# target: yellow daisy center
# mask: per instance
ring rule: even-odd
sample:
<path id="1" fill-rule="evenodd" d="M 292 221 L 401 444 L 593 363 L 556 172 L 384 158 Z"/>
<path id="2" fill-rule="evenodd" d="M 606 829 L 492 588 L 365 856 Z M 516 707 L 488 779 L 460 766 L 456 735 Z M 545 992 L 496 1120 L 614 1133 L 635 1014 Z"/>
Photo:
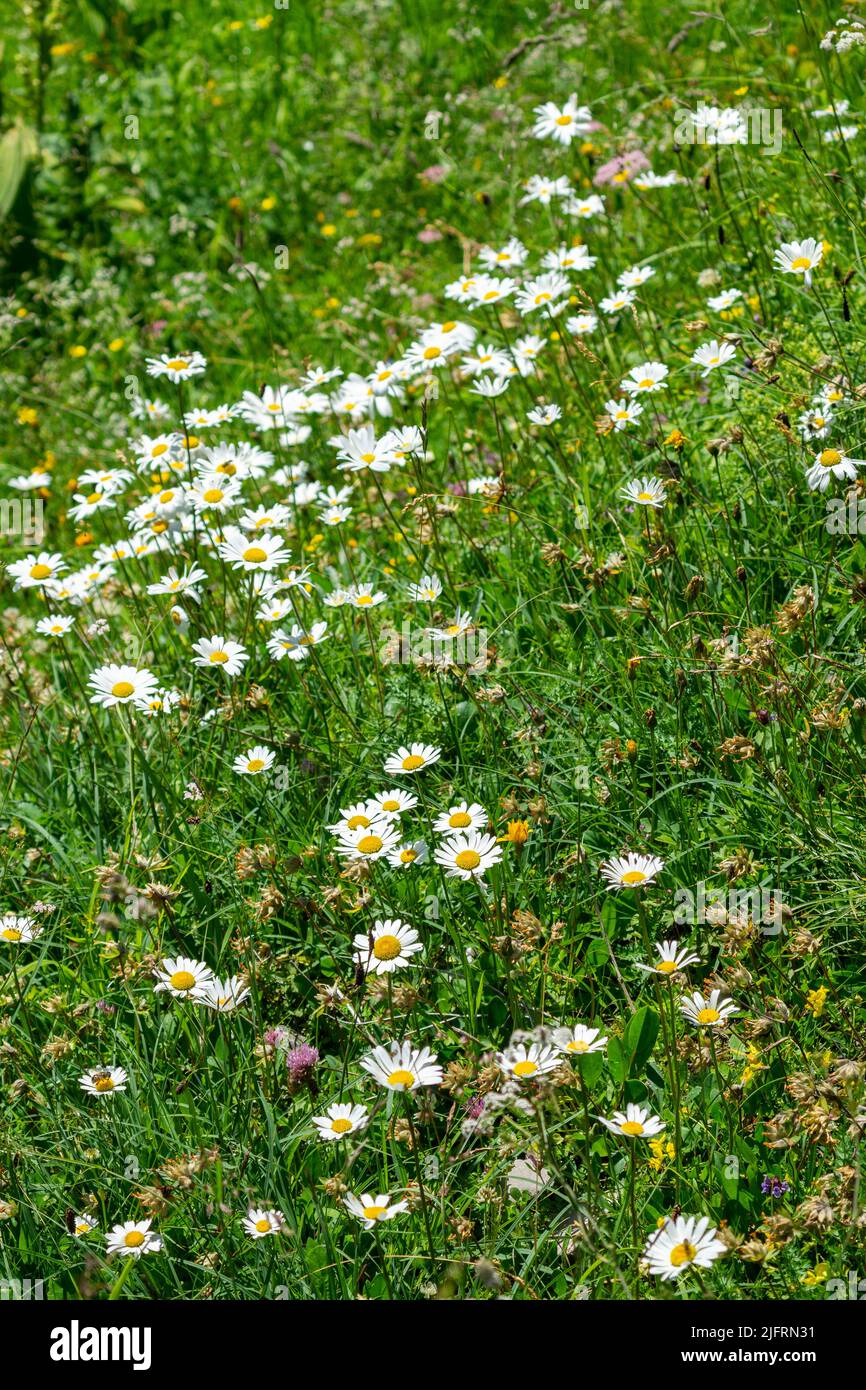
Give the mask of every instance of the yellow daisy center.
<path id="1" fill-rule="evenodd" d="M 371 854 L 378 853 L 382 848 L 383 842 L 381 838 L 374 834 L 364 836 L 360 839 L 357 845 L 358 851 L 363 854 Z"/>
<path id="2" fill-rule="evenodd" d="M 337 1134 L 343 1134 L 351 1130 L 352 1126 L 350 1120 L 345 1118 L 339 1118 L 333 1120 L 331 1124 L 331 1131 Z"/>
<path id="3" fill-rule="evenodd" d="M 396 812 L 400 810 L 400 804 L 398 800 L 392 798 L 384 801 L 382 804 L 382 810 L 389 813 Z"/>
<path id="4" fill-rule="evenodd" d="M 391 1073 L 387 1079 L 389 1085 L 396 1087 L 400 1086 L 408 1088 L 414 1084 L 415 1079 L 414 1075 L 410 1071 L 403 1069 L 398 1069 Z"/>
<path id="5" fill-rule="evenodd" d="M 269 1220 L 264 1218 L 256 1222 L 255 1229 L 258 1232 L 263 1234 L 271 1230 L 271 1224 Z"/>
<path id="6" fill-rule="evenodd" d="M 256 773 L 261 771 L 265 765 L 264 759 L 258 758 L 252 758 L 247 764 L 247 770 L 251 773 Z"/>
<path id="7" fill-rule="evenodd" d="M 112 686 L 111 691 L 112 696 L 118 699 L 126 699 L 134 693 L 134 685 L 127 681 L 118 681 Z"/>
<path id="8" fill-rule="evenodd" d="M 9 927 L 4 929 L 2 932 L 2 937 L 6 940 L 14 942 L 19 942 L 22 938 L 22 934 L 20 930 L 16 928 Z"/>
<path id="9" fill-rule="evenodd" d="M 589 1044 L 584 1040 L 572 1040 L 566 1045 L 566 1050 L 571 1053 L 586 1053 L 589 1049 Z"/>
<path id="10" fill-rule="evenodd" d="M 481 857 L 477 851 L 470 849 L 460 851 L 456 856 L 455 861 L 456 866 L 465 870 L 472 870 L 478 867 L 481 861 Z"/>
<path id="11" fill-rule="evenodd" d="M 671 1251 L 670 1260 L 672 1265 L 678 1268 L 685 1264 L 693 1261 L 698 1253 L 696 1249 L 687 1239 L 679 1244 Z"/>
<path id="12" fill-rule="evenodd" d="M 379 937 L 374 943 L 373 954 L 376 959 L 382 961 L 389 961 L 398 957 L 401 952 L 401 944 L 397 936 L 385 934 Z"/>
<path id="13" fill-rule="evenodd" d="M 218 650 L 211 653 L 208 660 L 213 664 L 226 664 L 229 660 L 228 653 L 222 650 Z"/>
<path id="14" fill-rule="evenodd" d="M 526 1059 L 515 1064 L 513 1071 L 515 1076 L 522 1077 L 528 1077 L 533 1075 L 539 1070 L 537 1065 L 533 1060 Z"/>
<path id="15" fill-rule="evenodd" d="M 643 870 L 637 869 L 631 869 L 622 874 L 621 879 L 622 884 L 626 886 L 637 886 L 644 882 L 647 876 Z"/>
<path id="16" fill-rule="evenodd" d="M 155 444 L 152 450 L 152 457 L 154 458 L 159 457 L 166 452 L 168 446 L 164 443 Z"/>
<path id="17" fill-rule="evenodd" d="M 113 1091 L 115 1084 L 111 1076 L 101 1076 L 94 1083 L 95 1091 L 102 1093 Z"/>
<path id="18" fill-rule="evenodd" d="M 637 1121 L 625 1121 L 620 1127 L 623 1134 L 630 1136 L 638 1136 L 642 1135 L 644 1131 L 644 1127 L 642 1123 Z"/>
<path id="19" fill-rule="evenodd" d="M 400 852 L 400 860 L 404 863 L 412 863 L 417 857 L 417 852 L 412 849 L 405 849 Z"/>
<path id="20" fill-rule="evenodd" d="M 203 499 L 206 503 L 213 504 L 219 503 L 224 498 L 224 493 L 222 489 L 216 488 L 208 488 L 203 494 Z"/>
<path id="21" fill-rule="evenodd" d="M 248 563 L 262 563 L 266 561 L 268 557 L 266 550 L 261 547 L 253 546 L 247 548 L 243 553 L 242 559 Z"/>
<path id="22" fill-rule="evenodd" d="M 51 576 L 51 566 L 44 564 L 36 564 L 30 568 L 30 578 L 34 580 L 43 580 Z"/>
<path id="23" fill-rule="evenodd" d="M 180 970 L 172 974 L 170 978 L 170 983 L 173 989 L 181 991 L 187 991 L 193 988 L 195 984 L 195 977 L 193 973 L 185 970 Z"/>
<path id="24" fill-rule="evenodd" d="M 371 823 L 369 818 L 362 814 L 358 814 L 351 817 L 347 823 L 349 829 L 354 830 L 358 828 L 367 828 Z"/>
<path id="25" fill-rule="evenodd" d="M 441 355 L 441 349 L 437 346 L 429 346 L 424 351 L 423 356 L 425 360 L 433 360 Z"/>
<path id="26" fill-rule="evenodd" d="M 556 120 L 556 124 L 563 127 L 570 125 L 573 119 L 570 115 L 562 114 Z"/>
<path id="27" fill-rule="evenodd" d="M 128 1248 L 138 1248 L 144 1244 L 146 1238 L 145 1234 L 136 1230 L 127 1233 L 124 1237 L 124 1245 Z"/>
<path id="28" fill-rule="evenodd" d="M 471 824 L 471 818 L 467 812 L 455 812 L 449 818 L 449 826 L 452 828 L 465 828 Z"/>
<path id="29" fill-rule="evenodd" d="M 424 762 L 424 758 L 419 755 L 409 755 L 402 760 L 402 768 L 406 771 L 413 771 L 423 766 Z"/>
<path id="30" fill-rule="evenodd" d="M 653 379 L 648 377 L 640 380 L 638 384 L 641 389 L 646 389 L 650 388 L 655 384 Z"/>
<path id="31" fill-rule="evenodd" d="M 186 369 L 188 365 L 187 361 L 184 359 L 172 359 L 166 363 L 167 368 L 176 371 L 180 371 Z"/>
<path id="32" fill-rule="evenodd" d="M 378 1220 L 384 1213 L 388 1209 L 384 1206 L 371 1205 L 364 1208 L 364 1216 L 369 1219 L 374 1220 Z"/>
<path id="33" fill-rule="evenodd" d="M 699 1011 L 697 1015 L 697 1019 L 700 1024 L 713 1024 L 719 1021 L 721 1014 L 715 1009 L 708 1007 Z"/>
<path id="34" fill-rule="evenodd" d="M 819 458 L 820 464 L 826 468 L 831 468 L 836 466 L 842 461 L 842 456 L 840 452 L 831 448 L 822 451 Z"/>
<path id="35" fill-rule="evenodd" d="M 797 270 L 805 270 L 809 268 L 811 263 L 809 258 L 805 256 L 800 256 L 792 261 L 792 269 Z"/>
<path id="36" fill-rule="evenodd" d="M 656 967 L 657 971 L 668 974 L 674 972 L 677 968 L 675 960 L 663 960 L 658 963 Z"/>

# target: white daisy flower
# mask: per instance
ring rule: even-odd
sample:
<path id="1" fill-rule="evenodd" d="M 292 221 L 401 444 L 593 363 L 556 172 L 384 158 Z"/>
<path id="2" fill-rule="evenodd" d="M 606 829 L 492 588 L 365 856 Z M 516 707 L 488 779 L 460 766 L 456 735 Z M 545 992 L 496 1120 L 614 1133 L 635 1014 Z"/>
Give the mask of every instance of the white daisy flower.
<path id="1" fill-rule="evenodd" d="M 569 317 L 565 323 L 566 330 L 576 336 L 585 336 L 595 331 L 598 325 L 598 317 L 593 313 L 587 312 Z"/>
<path id="2" fill-rule="evenodd" d="M 163 595 L 172 596 L 181 595 L 195 602 L 200 602 L 200 586 L 207 578 L 206 571 L 193 564 L 181 573 L 174 566 L 170 567 L 162 578 L 147 586 L 147 594 L 152 595 Z"/>
<path id="3" fill-rule="evenodd" d="M 667 387 L 666 379 L 669 373 L 668 367 L 661 363 L 651 361 L 647 361 L 637 366 L 632 368 L 621 383 L 622 389 L 631 395 L 642 393 L 654 393 Z"/>
<path id="4" fill-rule="evenodd" d="M 560 1064 L 560 1058 L 556 1048 L 535 1042 L 529 1045 L 519 1044 L 512 1045 L 504 1051 L 496 1055 L 496 1062 L 503 1073 L 521 1080 L 530 1080 L 556 1069 Z"/>
<path id="5" fill-rule="evenodd" d="M 664 482 L 656 477 L 631 480 L 620 492 L 620 497 L 634 505 L 650 507 L 660 509 L 664 507 L 666 499 L 666 494 Z"/>
<path id="6" fill-rule="evenodd" d="M 246 1216 L 242 1220 L 243 1227 L 247 1234 L 254 1240 L 262 1239 L 272 1235 L 278 1235 L 283 1230 L 285 1223 L 284 1214 L 278 1209 L 270 1209 L 250 1208 Z"/>
<path id="7" fill-rule="evenodd" d="M 664 866 L 665 861 L 657 857 L 629 852 L 625 857 L 615 857 L 601 865 L 602 876 L 607 880 L 609 890 L 625 888 L 639 888 L 651 882 Z"/>
<path id="8" fill-rule="evenodd" d="M 716 1238 L 716 1229 L 710 1226 L 709 1217 L 680 1216 L 669 1218 L 662 1227 L 649 1238 L 644 1251 L 644 1259 L 648 1262 L 649 1272 L 666 1280 L 676 1279 L 692 1264 L 702 1268 L 709 1268 L 715 1260 L 726 1253 L 726 1246 Z"/>
<path id="9" fill-rule="evenodd" d="M 37 632 L 41 635 L 57 638 L 66 636 L 73 626 L 75 621 L 73 617 L 54 614 L 38 621 L 35 626 Z"/>
<path id="10" fill-rule="evenodd" d="M 610 1119 L 600 1116 L 595 1117 L 612 1133 L 631 1138 L 650 1138 L 662 1132 L 666 1126 L 659 1117 L 651 1114 L 648 1109 L 635 1104 L 628 1104 L 625 1111 L 615 1111 Z"/>
<path id="11" fill-rule="evenodd" d="M 410 584 L 407 591 L 408 597 L 415 602 L 433 603 L 441 594 L 443 589 L 441 581 L 435 574 L 424 574 L 419 582 Z"/>
<path id="12" fill-rule="evenodd" d="M 11 913 L 3 915 L 0 919 L 0 941 L 4 941 L 17 944 L 23 944 L 32 942 L 42 933 L 42 927 L 31 917 Z"/>
<path id="13" fill-rule="evenodd" d="M 407 1092 L 421 1087 L 439 1085 L 442 1080 L 442 1067 L 437 1064 L 437 1056 L 426 1047 L 415 1049 L 411 1043 L 394 1041 L 386 1046 L 377 1046 L 361 1060 L 360 1066 L 369 1073 L 379 1085 L 388 1090 Z"/>
<path id="14" fill-rule="evenodd" d="M 230 1012 L 241 1005 L 250 996 L 250 988 L 241 976 L 232 976 L 221 979 L 215 977 L 204 986 L 200 992 L 191 995 L 195 1002 L 220 1013 Z"/>
<path id="15" fill-rule="evenodd" d="M 742 298 L 742 292 L 736 288 L 730 288 L 715 296 L 709 298 L 707 302 L 708 308 L 715 312 L 721 312 L 726 311 L 733 307 L 736 302 Z"/>
<path id="16" fill-rule="evenodd" d="M 340 817 L 339 821 L 326 827 L 332 834 L 339 836 L 361 829 L 367 829 L 377 820 L 391 821 L 393 816 L 380 813 L 377 807 L 369 799 L 340 809 Z"/>
<path id="17" fill-rule="evenodd" d="M 221 669 L 229 676 L 238 675 L 249 657 L 244 647 L 240 644 L 216 634 L 208 638 L 202 638 L 193 644 L 193 650 L 196 654 L 192 665 L 205 668 Z"/>
<path id="18" fill-rule="evenodd" d="M 399 837 L 398 829 L 385 820 L 371 822 L 368 827 L 358 827 L 355 831 L 344 830 L 339 833 L 339 842 L 336 848 L 336 853 L 352 860 L 363 860 L 374 861 L 391 853 L 397 845 Z"/>
<path id="19" fill-rule="evenodd" d="M 713 989 L 708 997 L 704 997 L 699 991 L 695 991 L 681 1001 L 681 1011 L 687 1020 L 697 1027 L 717 1027 L 725 1024 L 730 1017 L 741 1012 L 730 997 L 723 997 L 721 989 Z"/>
<path id="20" fill-rule="evenodd" d="M 369 1115 L 366 1107 L 359 1104 L 335 1103 L 329 1106 L 324 1116 L 312 1116 L 312 1122 L 318 1132 L 318 1136 L 321 1140 L 330 1142 L 337 1141 L 365 1128 L 369 1120 Z"/>
<path id="21" fill-rule="evenodd" d="M 667 940 L 655 944 L 659 959 L 653 964 L 636 963 L 637 968 L 645 972 L 666 975 L 670 975 L 700 961 L 699 955 L 691 952 L 685 947 L 680 947 L 677 941 Z"/>
<path id="22" fill-rule="evenodd" d="M 515 305 L 523 315 L 542 309 L 555 315 L 564 307 L 570 293 L 570 286 L 567 277 L 559 271 L 551 271 L 531 279 L 515 294 Z"/>
<path id="23" fill-rule="evenodd" d="M 536 118 L 532 133 L 536 139 L 551 139 L 567 148 L 576 136 L 586 134 L 592 123 L 591 110 L 586 106 L 578 105 L 576 93 L 573 93 L 562 107 L 551 101 L 535 107 L 534 112 Z"/>
<path id="24" fill-rule="evenodd" d="M 257 745 L 250 748 L 243 754 L 236 757 L 233 766 L 233 772 L 243 775 L 259 775 L 270 770 L 275 760 L 275 755 L 273 751 L 264 745 Z"/>
<path id="25" fill-rule="evenodd" d="M 197 999 L 214 981 L 213 971 L 204 963 L 185 957 L 164 958 L 161 966 L 153 971 L 158 982 L 155 986 L 155 992 L 167 991 L 175 998 L 188 998 Z"/>
<path id="26" fill-rule="evenodd" d="M 467 880 L 481 878 L 489 868 L 501 861 L 503 852 L 493 835 L 471 830 L 465 833 L 450 836 L 434 851 L 434 861 L 446 868 L 447 876 Z"/>
<path id="27" fill-rule="evenodd" d="M 774 253 L 774 262 L 783 272 L 802 275 L 805 288 L 810 288 L 812 280 L 812 272 L 823 260 L 823 244 L 810 237 L 803 240 L 784 243 Z"/>
<path id="28" fill-rule="evenodd" d="M 355 964 L 369 974 L 389 974 L 413 964 L 411 957 L 423 949 L 416 930 L 399 919 L 376 920 L 369 936 L 363 933 L 355 935 L 353 942 Z"/>
<path id="29" fill-rule="evenodd" d="M 599 307 L 607 316 L 613 316 L 631 307 L 635 302 L 636 296 L 633 290 L 623 288 L 612 294 L 604 297 L 599 302 Z"/>
<path id="30" fill-rule="evenodd" d="M 604 408 L 610 419 L 614 430 L 620 432 L 637 423 L 643 412 L 643 406 L 635 399 L 626 401 L 610 399 L 605 404 Z"/>
<path id="31" fill-rule="evenodd" d="M 86 1214 L 80 1215 L 73 1215 L 71 1223 L 72 1229 L 70 1233 L 77 1239 L 84 1238 L 94 1231 L 98 1229 L 98 1223 L 96 1219 Z"/>
<path id="32" fill-rule="evenodd" d="M 620 287 L 627 289 L 634 289 L 640 287 L 654 277 L 655 271 L 653 267 L 647 266 L 633 266 L 622 272 L 618 277 L 617 282 Z"/>
<path id="33" fill-rule="evenodd" d="M 433 824 L 433 829 L 438 832 L 448 834 L 472 830 L 479 830 L 487 826 L 489 818 L 487 813 L 482 806 L 477 803 L 468 804 L 465 800 L 452 806 L 445 812 L 440 813 Z"/>
<path id="34" fill-rule="evenodd" d="M 831 411 L 818 407 L 805 412 L 798 417 L 798 425 L 803 438 L 807 440 L 814 439 L 823 439 L 828 437 L 832 429 L 833 423 L 833 416 Z"/>
<path id="35" fill-rule="evenodd" d="M 246 535 L 239 528 L 227 528 L 223 541 L 218 546 L 218 555 L 236 570 L 242 570 L 246 573 L 261 571 L 267 572 L 287 563 L 290 558 L 290 552 L 279 537 L 266 532 L 261 532 L 251 537 Z"/>
<path id="36" fill-rule="evenodd" d="M 534 202 L 538 202 L 543 206 L 548 206 L 554 198 L 568 198 L 572 192 L 569 177 L 564 175 L 554 178 L 550 178 L 539 175 L 531 175 L 524 185 L 525 192 L 520 201 L 521 206 Z"/>
<path id="37" fill-rule="evenodd" d="M 369 798 L 368 804 L 378 816 L 391 820 L 415 808 L 418 803 L 417 797 L 406 791 L 398 788 L 375 794 Z"/>
<path id="38" fill-rule="evenodd" d="M 414 774 L 438 761 L 441 756 L 441 749 L 432 745 L 414 742 L 408 747 L 400 745 L 396 753 L 387 756 L 382 770 L 391 775 L 399 775 Z"/>
<path id="39" fill-rule="evenodd" d="M 810 490 L 826 491 L 831 478 L 852 480 L 857 477 L 857 468 L 864 465 L 864 460 L 851 458 L 842 450 L 828 447 L 822 450 L 815 458 L 813 463 L 805 475 Z"/>
<path id="40" fill-rule="evenodd" d="M 140 669 L 130 665 L 119 665 L 111 663 L 94 671 L 88 679 L 88 684 L 95 692 L 91 697 L 91 703 L 100 705 L 105 708 L 110 708 L 120 704 L 136 703 L 150 699 L 158 685 L 157 677 L 147 669 Z"/>
<path id="41" fill-rule="evenodd" d="M 91 1095 L 102 1097 L 111 1097 L 117 1092 L 125 1091 L 128 1078 L 127 1073 L 122 1067 L 97 1067 L 86 1072 L 80 1077 L 79 1082 L 81 1088 Z"/>
<path id="42" fill-rule="evenodd" d="M 560 1052 L 570 1055 L 583 1055 L 603 1050 L 608 1040 L 606 1036 L 600 1036 L 600 1029 L 594 1029 L 582 1024 L 577 1024 L 570 1028 L 565 1027 L 554 1030 L 554 1043 Z"/>
<path id="43" fill-rule="evenodd" d="M 378 606 L 386 601 L 387 596 L 384 592 L 376 590 L 373 584 L 367 583 L 360 585 L 352 585 L 345 591 L 344 602 L 350 606 L 358 608 L 366 608 Z"/>
<path id="44" fill-rule="evenodd" d="M 408 1209 L 408 1202 L 404 1200 L 392 1202 L 389 1194 L 379 1194 L 374 1197 L 368 1194 L 362 1194 L 360 1198 L 353 1194 L 348 1194 L 342 1199 L 349 1212 L 360 1220 L 366 1229 L 372 1229 L 378 1222 L 390 1220 Z"/>
<path id="45" fill-rule="evenodd" d="M 162 1239 L 151 1230 L 151 1219 L 138 1222 L 132 1221 L 115 1225 L 106 1236 L 107 1256 L 120 1255 L 138 1258 L 147 1253 L 159 1253 L 162 1249 Z"/>
<path id="46" fill-rule="evenodd" d="M 204 373 L 206 366 L 206 359 L 198 352 L 183 352 L 172 356 L 164 354 L 156 358 L 146 358 L 146 373 L 152 377 L 164 377 L 175 383 L 184 381 Z"/>
<path id="47" fill-rule="evenodd" d="M 31 553 L 24 558 L 6 566 L 7 573 L 15 580 L 15 589 L 22 589 L 44 586 L 54 579 L 68 567 L 61 554 L 43 551 L 37 554 Z"/>
<path id="48" fill-rule="evenodd" d="M 388 862 L 393 868 L 406 869 L 414 865 L 424 864 L 428 857 L 428 847 L 424 840 L 402 842 L 387 855 Z"/>
<path id="49" fill-rule="evenodd" d="M 713 370 L 723 366 L 735 356 L 736 350 L 735 346 L 728 342 L 719 342 L 713 339 L 697 348 L 690 360 L 695 364 L 703 367 L 702 377 L 706 378 Z"/>
<path id="50" fill-rule="evenodd" d="M 562 410 L 557 404 L 550 404 L 545 406 L 535 408 L 527 412 L 527 417 L 531 422 L 540 426 L 549 426 L 562 418 Z"/>

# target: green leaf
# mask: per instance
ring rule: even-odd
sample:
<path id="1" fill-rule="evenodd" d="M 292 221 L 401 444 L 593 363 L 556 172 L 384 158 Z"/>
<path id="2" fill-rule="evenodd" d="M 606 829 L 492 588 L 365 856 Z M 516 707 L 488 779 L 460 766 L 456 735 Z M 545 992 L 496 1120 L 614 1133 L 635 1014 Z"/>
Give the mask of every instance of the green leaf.
<path id="1" fill-rule="evenodd" d="M 26 172 L 28 165 L 38 152 L 38 142 L 36 134 L 31 128 L 19 123 L 6 132 L 0 141 L 0 221 L 4 220 L 14 204 L 22 180 Z"/>
<path id="2" fill-rule="evenodd" d="M 648 1006 L 638 1010 L 629 1021 L 624 1034 L 624 1046 L 629 1058 L 629 1073 L 641 1070 L 651 1054 L 659 1032 L 659 1018 L 657 1013 Z"/>
<path id="3" fill-rule="evenodd" d="M 578 1067 L 584 1084 L 589 1090 L 599 1078 L 603 1070 L 604 1058 L 602 1052 L 583 1054 L 578 1057 Z"/>
<path id="4" fill-rule="evenodd" d="M 613 1038 L 608 1043 L 608 1061 L 611 1073 L 615 1081 L 620 1085 L 625 1081 L 628 1071 L 628 1059 L 622 1043 L 619 1039 Z"/>

